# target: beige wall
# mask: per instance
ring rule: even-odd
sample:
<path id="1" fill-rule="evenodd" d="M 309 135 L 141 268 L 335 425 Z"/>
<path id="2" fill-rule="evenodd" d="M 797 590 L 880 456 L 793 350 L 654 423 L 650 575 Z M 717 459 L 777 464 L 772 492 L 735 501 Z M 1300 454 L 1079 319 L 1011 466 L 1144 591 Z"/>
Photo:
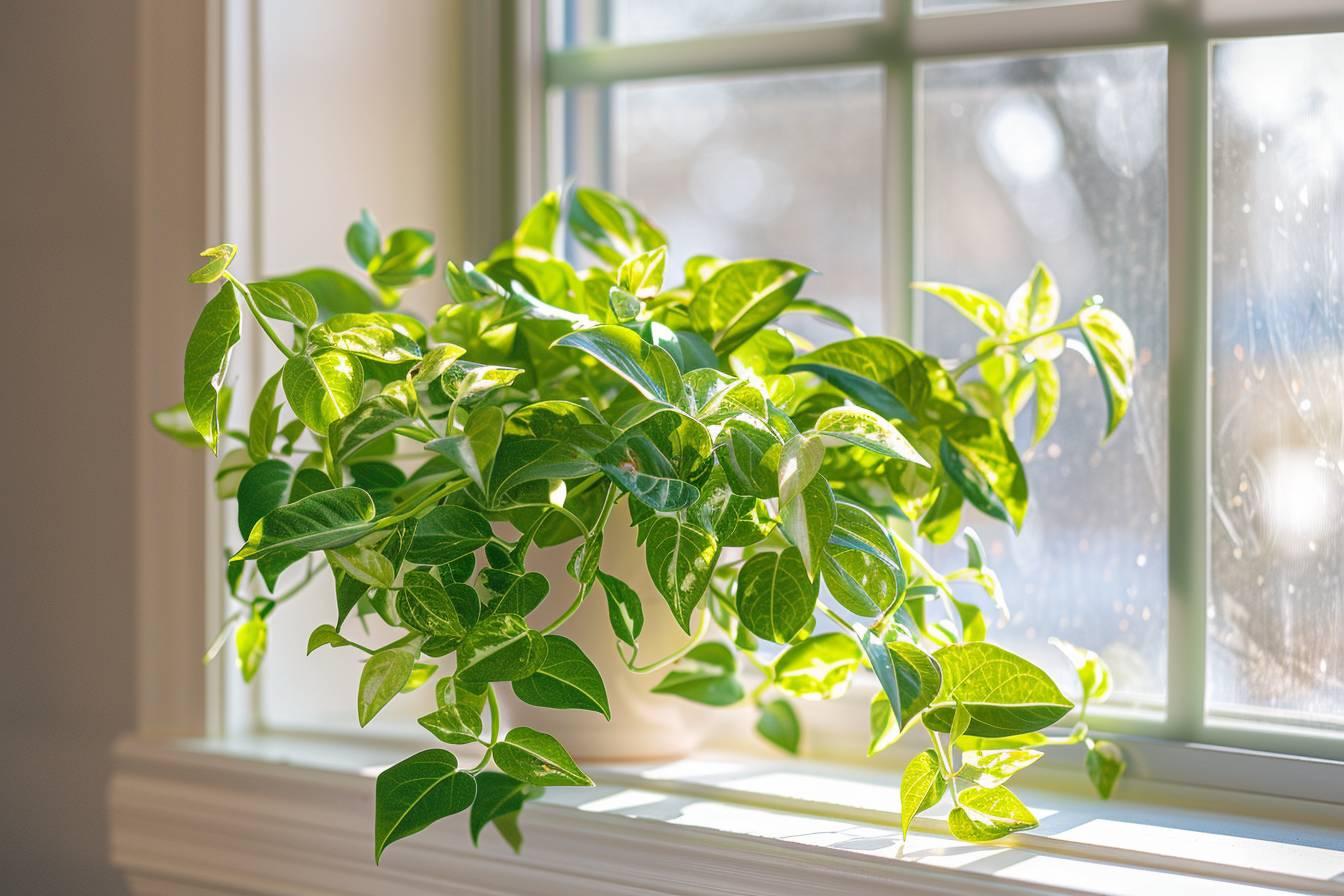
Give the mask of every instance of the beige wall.
<path id="1" fill-rule="evenodd" d="M 0 566 L 4 607 L 0 645 L 0 891 L 29 894 L 109 894 L 123 891 L 118 877 L 106 866 L 104 795 L 111 739 L 130 724 L 133 711 L 132 528 L 132 297 L 134 0 L 4 0 L 0 16 L 0 288 L 5 310 L 3 350 L 4 420 L 0 442 Z"/>

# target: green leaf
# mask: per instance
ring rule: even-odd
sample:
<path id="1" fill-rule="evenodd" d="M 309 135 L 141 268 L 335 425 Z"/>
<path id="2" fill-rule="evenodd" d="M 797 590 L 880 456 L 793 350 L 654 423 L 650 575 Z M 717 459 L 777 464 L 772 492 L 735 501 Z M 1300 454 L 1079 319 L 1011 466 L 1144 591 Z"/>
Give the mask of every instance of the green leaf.
<path id="1" fill-rule="evenodd" d="M 381 246 L 381 238 L 378 226 L 367 209 L 362 209 L 359 220 L 352 223 L 346 231 L 345 240 L 347 251 L 352 260 L 362 269 L 367 269 L 374 258 L 380 254 Z"/>
<path id="2" fill-rule="evenodd" d="M 779 461 L 782 449 L 779 437 L 761 424 L 754 424 L 735 418 L 725 423 L 715 442 L 715 455 L 733 492 L 739 495 L 765 499 L 778 495 Z"/>
<path id="3" fill-rule="evenodd" d="M 432 417 L 446 416 L 454 406 L 469 407 L 490 392 L 513 383 L 524 371 L 518 368 L 479 364 L 460 360 L 452 363 L 437 379 L 418 376 L 414 378 L 417 395 L 421 409 Z"/>
<path id="4" fill-rule="evenodd" d="M 385 848 L 391 843 L 421 831 L 437 820 L 467 809 L 476 797 L 476 781 L 467 773 L 458 771 L 456 756 L 442 749 L 429 749 L 416 754 L 384 770 L 377 778 L 375 800 L 375 862 L 379 861 Z"/>
<path id="5" fill-rule="evenodd" d="M 756 726 L 756 731 L 769 742 L 794 755 L 798 754 L 801 737 L 801 727 L 797 716 L 789 701 L 782 699 L 776 699 L 760 705 L 760 714 Z"/>
<path id="6" fill-rule="evenodd" d="M 766 537 L 774 526 L 763 502 L 756 498 L 734 494 L 721 467 L 716 466 L 707 480 L 700 485 L 700 497 L 687 512 L 688 519 L 713 534 L 722 547 L 742 547 L 756 544 Z"/>
<path id="7" fill-rule="evenodd" d="M 627 259 L 621 264 L 616 273 L 616 285 L 622 290 L 638 299 L 648 299 L 658 294 L 662 287 L 667 254 L 666 245 L 658 247 Z"/>
<path id="8" fill-rule="evenodd" d="M 421 350 L 415 340 L 400 329 L 392 318 L 376 313 L 341 313 L 333 316 L 311 330 L 310 339 L 314 347 L 334 349 L 385 363 L 417 362 L 421 357 Z"/>
<path id="9" fill-rule="evenodd" d="M 216 498 L 222 501 L 235 497 L 242 480 L 253 464 L 245 448 L 236 448 L 228 451 L 219 459 L 214 478 Z"/>
<path id="10" fill-rule="evenodd" d="M 339 350 L 324 350 L 311 354 L 302 354 L 287 360 L 282 371 L 282 384 L 293 413 L 311 430 L 325 437 L 331 424 L 352 411 L 357 406 L 363 389 L 364 375 L 362 366 L 355 357 Z"/>
<path id="11" fill-rule="evenodd" d="M 949 830 L 957 839 L 969 842 L 984 842 L 999 839 L 1009 834 L 1031 829 L 1037 826 L 1036 818 L 1025 805 L 1004 786 L 990 788 L 970 787 L 961 792 L 958 797 L 959 806 L 951 811 L 948 818 Z"/>
<path id="12" fill-rule="evenodd" d="M 964 703 L 956 700 L 953 718 L 949 733 L 949 739 L 953 743 L 966 734 L 971 721 L 968 709 Z"/>
<path id="13" fill-rule="evenodd" d="M 643 303 L 633 295 L 618 287 L 612 286 L 608 293 L 608 305 L 612 315 L 618 322 L 627 323 L 635 320 L 643 309 Z"/>
<path id="14" fill-rule="evenodd" d="M 812 315 L 832 323 L 856 337 L 864 335 L 849 315 L 832 306 L 806 298 L 793 300 L 784 310 L 784 314 L 805 314 Z"/>
<path id="15" fill-rule="evenodd" d="M 567 222 L 571 233 L 578 242 L 611 266 L 619 265 L 626 259 L 666 244 L 666 238 L 631 204 L 611 194 L 597 189 L 580 187 L 575 190 L 568 207 Z"/>
<path id="16" fill-rule="evenodd" d="M 743 625 L 754 634 L 764 639 L 783 644 L 790 642 L 814 615 L 818 591 L 817 583 L 810 581 L 798 548 L 791 547 L 782 552 L 767 551 L 752 555 L 744 564 L 738 574 L 736 595 L 738 615 Z"/>
<path id="17" fill-rule="evenodd" d="M 244 682 L 251 682 L 257 673 L 266 650 L 268 638 L 266 619 L 260 615 L 254 607 L 251 617 L 238 626 L 235 632 L 235 642 L 238 665 Z"/>
<path id="18" fill-rule="evenodd" d="M 781 506 L 785 505 L 798 497 L 811 482 L 820 470 L 824 455 L 824 446 L 820 438 L 813 436 L 795 436 L 785 442 L 780 455 L 778 472 L 779 486 L 778 492 Z"/>
<path id="19" fill-rule="evenodd" d="M 647 398 L 664 402 L 684 408 L 686 404 L 685 391 L 676 362 L 666 351 L 643 340 L 632 330 L 617 325 L 605 325 L 570 333 L 555 341 L 554 346 L 575 348 L 588 354 L 630 384 Z"/>
<path id="20" fill-rule="evenodd" d="M 997 421 L 977 416 L 966 416 L 944 430 L 940 458 L 947 473 L 966 496 L 979 510 L 1021 529 L 1027 506 L 1027 482 L 1021 461 L 1009 435 Z"/>
<path id="21" fill-rule="evenodd" d="M 480 737 L 482 730 L 482 722 L 479 711 L 461 704 L 451 704 L 440 707 L 416 720 L 422 727 L 442 742 L 457 745 L 473 743 Z"/>
<path id="22" fill-rule="evenodd" d="M 220 429 L 220 398 L 233 348 L 240 339 L 240 313 L 234 287 L 227 282 L 219 293 L 205 305 L 188 340 L 184 363 L 184 405 L 192 424 L 211 451 L 217 454 Z"/>
<path id="23" fill-rule="evenodd" d="M 415 691 L 429 681 L 438 668 L 437 665 L 417 662 L 413 667 L 411 675 L 399 693 L 409 693 Z"/>
<path id="24" fill-rule="evenodd" d="M 413 570 L 406 573 L 396 601 L 397 613 L 405 627 L 434 637 L 454 639 L 462 639 L 466 634 L 466 630 L 443 585 L 429 573 L 421 570 Z"/>
<path id="25" fill-rule="evenodd" d="M 988 335 L 993 336 L 1003 332 L 1005 325 L 1005 312 L 1003 307 L 995 298 L 965 287 L 936 282 L 915 282 L 911 287 L 929 293 L 945 301 Z"/>
<path id="26" fill-rule="evenodd" d="M 604 572 L 598 571 L 597 578 L 602 585 L 607 601 L 611 626 L 617 638 L 631 647 L 635 647 L 644 622 L 642 603 L 637 593 L 625 583 Z"/>
<path id="27" fill-rule="evenodd" d="M 690 304 L 690 315 L 693 328 L 709 340 L 713 349 L 721 355 L 726 355 L 740 346 L 756 332 L 779 316 L 796 299 L 810 268 L 782 260 L 747 260 L 729 263 L 720 268 L 696 290 Z"/>
<path id="28" fill-rule="evenodd" d="M 546 577 L 537 572 L 519 574 L 512 570 L 487 568 L 482 571 L 479 581 L 483 595 L 489 600 L 488 611 L 492 615 L 509 614 L 525 617 L 540 605 L 548 593 L 550 586 Z"/>
<path id="29" fill-rule="evenodd" d="M 423 638 L 416 637 L 403 643 L 399 642 L 374 652 L 363 666 L 358 689 L 357 710 L 360 727 L 365 727 L 391 699 L 401 692 L 411 677 Z"/>
<path id="30" fill-rule="evenodd" d="M 541 634 L 530 629 L 522 617 L 514 614 L 491 615 L 479 621 L 467 634 L 458 649 L 457 677 L 466 682 L 514 681 L 532 675 L 544 662 L 548 645 Z"/>
<path id="31" fill-rule="evenodd" d="M 910 728 L 921 712 L 933 702 L 941 686 L 942 674 L 933 658 L 913 643 L 901 641 L 888 641 L 887 648 L 897 682 L 897 689 L 901 703 L 899 720 L 886 690 L 875 695 L 870 706 L 870 723 L 871 737 L 868 754 L 873 755 L 892 745 Z"/>
<path id="32" fill-rule="evenodd" d="M 339 467 L 358 451 L 400 427 L 410 425 L 414 420 L 403 403 L 390 395 L 380 394 L 372 397 L 358 405 L 344 417 L 330 424 L 328 442 L 334 467 Z"/>
<path id="33" fill-rule="evenodd" d="M 273 510 L 290 502 L 290 492 L 294 484 L 295 472 L 286 462 L 278 460 L 264 460 L 249 468 L 237 485 L 238 521 L 239 531 L 242 538 L 248 538 L 257 522 Z"/>
<path id="34" fill-rule="evenodd" d="M 505 819 L 516 816 L 522 809 L 525 802 L 540 795 L 541 790 L 533 785 L 519 781 L 507 775 L 496 772 L 485 771 L 477 774 L 477 793 L 471 809 L 470 828 L 473 844 L 477 844 L 480 833 L 489 822 L 494 821 L 516 853 L 519 849 L 522 841 L 513 838 L 517 829 L 499 823 Z"/>
<path id="35" fill-rule="evenodd" d="M 248 289 L 258 310 L 265 317 L 294 324 L 298 328 L 306 330 L 316 322 L 318 314 L 317 305 L 311 293 L 300 284 L 279 280 L 272 280 L 248 284 Z"/>
<path id="36" fill-rule="evenodd" d="M 782 528 L 788 538 L 800 551 L 809 579 L 815 580 L 821 572 L 822 559 L 834 527 L 836 516 L 836 505 L 833 491 L 824 477 L 818 475 L 795 497 L 787 503 L 781 502 L 780 508 Z"/>
<path id="37" fill-rule="evenodd" d="M 352 577 L 363 583 L 381 588 L 391 588 L 396 572 L 390 560 L 376 549 L 364 544 L 357 543 L 340 549 L 328 550 L 325 555 L 333 570 L 339 569 L 348 577 Z"/>
<path id="38" fill-rule="evenodd" d="M 352 644 L 347 639 L 340 635 L 336 627 L 329 624 L 320 624 L 310 635 L 307 646 L 307 654 L 310 654 L 317 649 L 324 646 L 340 647 Z"/>
<path id="39" fill-rule="evenodd" d="M 892 424 L 877 414 L 864 408 L 852 407 L 838 407 L 824 412 L 818 419 L 813 428 L 818 434 L 860 447 L 880 455 L 910 462 L 926 467 L 931 466 Z"/>
<path id="40" fill-rule="evenodd" d="M 1117 314 L 1099 305 L 1091 305 L 1079 312 L 1079 326 L 1086 345 L 1097 368 L 1108 410 L 1106 436 L 1111 435 L 1123 419 L 1133 394 L 1133 379 L 1136 360 L 1134 340 L 1129 328 Z"/>
<path id="41" fill-rule="evenodd" d="M 1061 389 L 1059 373 L 1053 362 L 1046 360 L 1038 360 L 1033 363 L 1032 368 L 1035 381 L 1035 420 L 1031 445 L 1036 445 L 1049 433 L 1057 417 L 1060 401 Z"/>
<path id="42" fill-rule="evenodd" d="M 788 367 L 787 372 L 804 371 L 815 373 L 858 403 L 885 418 L 941 425 L 964 414 L 968 408 L 958 395 L 949 373 L 937 358 L 918 351 L 896 340 L 884 337 L 862 337 L 830 343 L 805 355 Z"/>
<path id="43" fill-rule="evenodd" d="M 962 702 L 970 716 L 967 734 L 974 737 L 1004 737 L 1038 731 L 1058 721 L 1073 707 L 1046 673 L 1034 665 L 1002 648 L 986 642 L 948 645 L 933 654 L 943 675 L 939 694 L 924 716 L 924 725 L 932 731 L 951 731 L 956 702 Z"/>
<path id="44" fill-rule="evenodd" d="M 1089 701 L 1102 702 L 1109 697 L 1112 690 L 1112 677 L 1109 667 L 1101 657 L 1092 650 L 1081 648 L 1059 638 L 1050 638 L 1049 642 L 1063 653 L 1077 673 L 1084 696 Z"/>
<path id="45" fill-rule="evenodd" d="M 718 544 L 711 534 L 693 525 L 683 523 L 672 517 L 658 517 L 650 526 L 645 547 L 647 568 L 655 587 L 664 599 L 681 628 L 689 634 L 691 615 L 704 596 L 718 555 Z"/>
<path id="46" fill-rule="evenodd" d="M 261 558 L 281 551 L 296 551 L 300 553 L 343 547 L 358 540 L 372 530 L 375 510 L 371 496 L 360 488 L 346 487 L 315 493 L 276 509 L 265 515 L 253 528 L 246 543 L 231 559 Z"/>
<path id="47" fill-rule="evenodd" d="M 490 521 L 475 511 L 459 505 L 443 505 L 435 508 L 419 520 L 406 559 L 414 564 L 438 565 L 448 563 L 482 548 L 494 537 Z"/>
<path id="48" fill-rule="evenodd" d="M 917 754 L 906 766 L 902 774 L 900 786 L 901 808 L 901 831 L 903 840 L 907 838 L 910 826 L 916 816 L 938 804 L 947 788 L 947 780 L 942 771 L 937 753 L 930 749 Z"/>
<path id="49" fill-rule="evenodd" d="M 961 755 L 963 767 L 958 776 L 984 788 L 993 788 L 1006 783 L 1013 775 L 1035 763 L 1045 754 L 1040 751 L 1027 749 L 1002 749 L 998 750 L 964 750 Z"/>
<path id="50" fill-rule="evenodd" d="M 547 635 L 543 637 L 547 645 L 544 662 L 531 676 L 514 681 L 512 685 L 514 693 L 522 702 L 533 706 L 560 709 L 584 709 L 599 712 L 609 719 L 611 715 L 606 691 L 598 669 L 573 641 L 558 635 Z"/>
<path id="51" fill-rule="evenodd" d="M 711 706 L 728 706 L 741 701 L 746 694 L 736 676 L 736 660 L 731 650 L 723 644 L 711 642 L 698 645 L 677 661 L 670 672 L 652 689 L 653 693 L 669 694 Z"/>
<path id="52" fill-rule="evenodd" d="M 462 433 L 431 441 L 425 447 L 446 457 L 461 469 L 476 486 L 484 491 L 490 468 L 500 445 L 504 423 L 504 413 L 497 405 L 485 405 L 475 409 L 468 418 Z"/>
<path id="53" fill-rule="evenodd" d="M 395 291 L 410 285 L 418 279 L 432 276 L 435 266 L 435 259 L 433 250 L 434 234 L 424 230 L 404 228 L 392 232 L 387 239 L 382 252 L 366 267 L 371 278 L 384 292 L 392 291 L 392 295 L 384 295 L 384 304 L 395 304 L 396 297 Z"/>
<path id="54" fill-rule="evenodd" d="M 1119 747 L 1108 741 L 1100 740 L 1091 743 L 1086 760 L 1087 773 L 1099 796 L 1103 799 L 1109 799 L 1116 783 L 1126 769 L 1127 764 Z"/>
<path id="55" fill-rule="evenodd" d="M 281 407 L 276 402 L 276 393 L 280 385 L 281 371 L 276 371 L 263 385 L 254 404 L 249 420 L 248 453 L 252 460 L 258 463 L 268 458 L 278 430 L 278 423 Z"/>
<path id="56" fill-rule="evenodd" d="M 556 191 L 549 191 L 542 198 L 523 218 L 513 236 L 509 249 L 514 251 L 526 247 L 549 253 L 554 249 L 560 218 L 560 202 Z"/>
<path id="57" fill-rule="evenodd" d="M 636 428 L 626 432 L 594 456 L 602 470 L 615 482 L 637 499 L 656 511 L 669 512 L 687 507 L 699 498 L 699 489 L 681 478 L 675 466 L 652 438 Z"/>
<path id="58" fill-rule="evenodd" d="M 345 273 L 327 268 L 311 268 L 277 278 L 284 281 L 295 283 L 307 289 L 314 298 L 318 307 L 320 318 L 342 313 L 361 313 L 371 311 L 374 307 L 374 298 L 366 288 Z"/>
<path id="59" fill-rule="evenodd" d="M 854 672 L 860 667 L 862 654 L 860 647 L 849 635 L 832 632 L 811 637 L 786 649 L 776 660 L 774 666 L 775 683 L 782 689 L 802 699 L 815 700 L 833 699 L 842 695 L 848 688 Z"/>
<path id="60" fill-rule="evenodd" d="M 1027 280 L 1016 289 L 1007 303 L 1004 320 L 1007 331 L 1014 334 L 1025 334 L 1049 327 L 1057 320 L 1060 304 L 1060 296 L 1057 284 L 1048 268 L 1038 263 Z"/>
<path id="61" fill-rule="evenodd" d="M 214 282 L 223 276 L 236 254 L 238 248 L 235 244 L 225 243 L 204 250 L 200 253 L 201 257 L 210 258 L 208 262 L 191 273 L 188 277 L 189 283 L 206 284 Z"/>
<path id="62" fill-rule="evenodd" d="M 511 730 L 494 748 L 492 756 L 499 769 L 514 779 L 538 786 L 593 786 L 592 780 L 580 770 L 568 753 L 554 737 L 527 727 L 519 727 Z"/>

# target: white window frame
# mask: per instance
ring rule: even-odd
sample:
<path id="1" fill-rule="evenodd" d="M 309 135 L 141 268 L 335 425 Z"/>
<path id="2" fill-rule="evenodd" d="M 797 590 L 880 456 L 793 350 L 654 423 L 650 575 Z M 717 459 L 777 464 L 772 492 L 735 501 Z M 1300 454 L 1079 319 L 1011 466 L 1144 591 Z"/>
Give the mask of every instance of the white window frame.
<path id="1" fill-rule="evenodd" d="M 536 196 L 567 169 L 548 140 L 548 91 L 675 77 L 808 71 L 843 65 L 879 65 L 885 72 L 885 155 L 883 202 L 882 300 L 889 333 L 907 339 L 918 332 L 919 314 L 907 284 L 917 278 L 919 186 L 914 148 L 918 128 L 916 94 L 919 62 L 950 58 L 993 57 L 1135 45 L 1163 45 L 1168 49 L 1169 381 L 1169 540 L 1167 701 L 1165 714 L 1098 706 L 1089 715 L 1098 729 L 1132 737 L 1344 760 L 1344 732 L 1207 719 L 1205 712 L 1206 593 L 1208 585 L 1209 393 L 1209 244 L 1210 240 L 1209 71 L 1212 42 L 1239 37 L 1344 32 L 1344 3 L 1321 0 L 1084 0 L 981 7 L 916 16 L 917 0 L 885 0 L 883 15 L 875 19 L 776 26 L 654 43 L 611 45 L 581 33 L 574 47 L 548 48 L 547 10 L 540 4 L 523 4 L 517 45 L 534 60 L 520 86 L 519 199 Z M 595 104 L 575 103 L 569 126 L 600 135 L 603 122 Z M 572 0 L 578 23 L 602 21 L 604 0 Z"/>

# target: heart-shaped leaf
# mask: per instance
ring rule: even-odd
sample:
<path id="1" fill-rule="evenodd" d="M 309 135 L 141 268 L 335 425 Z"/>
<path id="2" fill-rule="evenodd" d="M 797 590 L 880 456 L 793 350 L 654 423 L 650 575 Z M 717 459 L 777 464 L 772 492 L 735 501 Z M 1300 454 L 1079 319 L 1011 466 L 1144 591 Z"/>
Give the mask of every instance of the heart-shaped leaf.
<path id="1" fill-rule="evenodd" d="M 384 850 L 389 844 L 418 832 L 438 820 L 467 809 L 476 798 L 476 781 L 467 773 L 458 771 L 456 756 L 442 749 L 429 749 L 416 754 L 390 767 L 379 774 L 376 785 L 375 802 L 375 862 L 379 861 Z"/>
<path id="2" fill-rule="evenodd" d="M 568 753 L 554 737 L 526 726 L 510 730 L 504 740 L 495 745 L 492 756 L 499 769 L 514 779 L 537 786 L 593 786 L 592 780 L 580 770 Z"/>
<path id="3" fill-rule="evenodd" d="M 573 641 L 558 635 L 547 635 L 545 658 L 540 667 L 531 676 L 514 681 L 512 685 L 515 695 L 523 702 L 533 706 L 561 709 L 584 709 L 599 712 L 610 720 L 610 710 L 606 690 L 596 666 L 592 662 Z"/>
<path id="4" fill-rule="evenodd" d="M 217 453 L 220 428 L 220 394 L 223 389 L 232 351 L 240 338 L 240 312 L 233 284 L 227 282 L 219 293 L 204 306 L 188 340 L 184 364 L 184 406 L 193 426 L 213 453 Z"/>

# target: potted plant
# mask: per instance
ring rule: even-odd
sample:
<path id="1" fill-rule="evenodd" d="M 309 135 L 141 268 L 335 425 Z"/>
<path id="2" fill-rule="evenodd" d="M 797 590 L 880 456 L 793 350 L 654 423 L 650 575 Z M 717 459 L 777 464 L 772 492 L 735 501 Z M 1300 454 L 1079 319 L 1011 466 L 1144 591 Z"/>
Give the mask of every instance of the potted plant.
<path id="1" fill-rule="evenodd" d="M 607 716 L 662 735 L 667 721 L 641 712 L 652 701 L 751 706 L 759 733 L 783 750 L 797 752 L 801 727 L 792 701 L 837 698 L 867 668 L 880 685 L 871 708 L 870 753 L 922 726 L 932 746 L 909 762 L 901 781 L 902 827 L 950 793 L 950 831 L 964 840 L 992 840 L 1036 823 L 1004 783 L 1053 744 L 1086 743 L 1087 772 L 1104 798 L 1124 767 L 1115 746 L 1090 740 L 1082 714 L 1110 691 L 1109 673 L 1095 653 L 1061 644 L 1079 673 L 1081 716 L 1068 736 L 1044 734 L 1076 707 L 1040 668 L 987 640 L 984 605 L 1003 607 L 1003 594 L 973 530 L 965 529 L 966 564 L 939 570 L 918 545 L 954 538 L 965 503 L 1017 529 L 1027 513 L 1028 484 L 1013 438 L 1015 420 L 1034 394 L 1033 441 L 1052 428 L 1061 386 L 1053 361 L 1075 330 L 1092 358 L 1109 406 L 1108 436 L 1122 420 L 1130 397 L 1135 351 L 1127 326 L 1095 297 L 1061 321 L 1059 290 L 1041 265 L 1006 303 L 948 284 L 915 284 L 953 306 L 985 333 L 973 358 L 951 365 L 891 338 L 861 335 L 842 313 L 804 297 L 809 268 L 789 261 L 692 257 L 681 272 L 668 271 L 665 236 L 631 204 L 597 189 L 546 195 L 485 262 L 442 267 L 451 300 L 430 323 L 394 310 L 403 290 L 436 275 L 432 236 L 414 229 L 383 236 L 367 213 L 348 230 L 347 247 L 373 288 L 326 269 L 246 285 L 228 271 L 235 246 L 212 247 L 191 282 L 220 284 L 187 342 L 184 404 L 154 416 L 160 430 L 217 452 L 223 439 L 238 443 L 221 464 L 220 497 L 236 497 L 241 545 L 228 563 L 228 586 L 241 608 L 233 638 L 244 679 L 256 674 L 273 610 L 323 569 L 332 572 L 332 621 L 312 632 L 308 650 L 342 648 L 367 654 L 354 704 L 361 727 L 403 690 L 435 687 L 438 708 L 420 720 L 429 736 L 480 756 L 466 769 L 452 749 L 429 748 L 385 770 L 376 781 L 375 859 L 387 845 L 455 812 L 468 812 L 473 838 L 490 822 L 517 848 L 519 809 L 544 786 L 591 784 L 563 742 L 581 740 L 580 755 L 601 755 Z M 254 399 L 245 430 L 228 428 L 228 360 L 247 312 L 285 358 Z M 783 314 L 816 314 L 847 331 L 845 339 L 815 348 L 777 322 Z M 501 695 L 545 719 L 564 709 L 576 720 L 557 740 L 558 724 L 502 724 Z M 377 615 L 400 631 L 389 643 L 360 644 L 350 615 Z M 591 256 L 592 266 L 578 271 L 555 252 L 565 232 Z M 651 688 L 624 690 L 633 670 L 650 675 Z M 983 602 L 952 587 L 957 582 L 980 586 Z"/>

